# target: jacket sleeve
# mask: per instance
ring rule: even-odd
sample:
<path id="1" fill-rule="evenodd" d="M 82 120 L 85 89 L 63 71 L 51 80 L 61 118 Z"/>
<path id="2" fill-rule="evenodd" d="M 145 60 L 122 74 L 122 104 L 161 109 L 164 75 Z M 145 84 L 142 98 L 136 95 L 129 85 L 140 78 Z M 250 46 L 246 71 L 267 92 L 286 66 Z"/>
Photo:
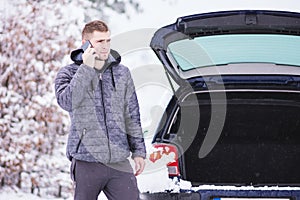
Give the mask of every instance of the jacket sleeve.
<path id="1" fill-rule="evenodd" d="M 138 101 L 133 81 L 131 77 L 130 71 L 128 69 L 127 78 L 127 84 L 125 100 L 125 112 L 126 128 L 128 140 L 131 152 L 132 152 L 132 156 L 133 158 L 138 156 L 141 157 L 146 158 L 146 149 L 143 136 L 140 119 L 140 114 Z"/>
<path id="2" fill-rule="evenodd" d="M 58 104 L 66 111 L 71 112 L 73 108 L 77 107 L 80 104 L 84 97 L 83 95 L 86 91 L 94 76 L 96 76 L 95 70 L 92 68 L 83 64 L 79 66 L 76 71 L 77 66 L 73 65 L 69 65 L 60 69 L 56 77 L 55 82 L 55 93 Z"/>

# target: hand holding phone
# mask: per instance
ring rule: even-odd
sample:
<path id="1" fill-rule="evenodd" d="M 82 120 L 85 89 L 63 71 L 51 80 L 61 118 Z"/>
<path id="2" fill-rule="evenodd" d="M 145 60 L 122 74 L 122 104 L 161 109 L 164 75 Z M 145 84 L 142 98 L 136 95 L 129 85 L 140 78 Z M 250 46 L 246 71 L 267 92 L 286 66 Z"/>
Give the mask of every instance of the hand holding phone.
<path id="1" fill-rule="evenodd" d="M 84 53 L 82 55 L 82 59 L 84 64 L 91 67 L 95 67 L 95 61 L 97 57 L 99 57 L 96 53 L 94 48 L 92 46 L 90 42 L 90 41 L 87 40 L 82 46 L 83 47 L 81 47 Z"/>
<path id="2" fill-rule="evenodd" d="M 83 63 L 83 59 L 82 56 L 85 51 L 89 48 L 93 48 L 92 43 L 91 45 L 90 41 L 87 40 L 81 47 L 77 49 L 72 51 L 70 57 L 71 57 L 71 61 L 72 60 L 77 64 L 79 65 Z"/>
<path id="3" fill-rule="evenodd" d="M 85 50 L 90 47 L 90 48 L 94 48 L 93 47 L 90 41 L 88 39 L 81 47 L 81 48 L 83 51 L 83 52 L 87 51 Z"/>

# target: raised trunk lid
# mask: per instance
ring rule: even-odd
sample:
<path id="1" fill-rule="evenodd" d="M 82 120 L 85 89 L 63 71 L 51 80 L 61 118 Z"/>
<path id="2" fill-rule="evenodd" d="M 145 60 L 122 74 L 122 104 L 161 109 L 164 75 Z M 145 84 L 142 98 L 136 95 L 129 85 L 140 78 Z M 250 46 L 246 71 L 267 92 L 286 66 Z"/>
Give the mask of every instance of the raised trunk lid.
<path id="1" fill-rule="evenodd" d="M 271 70 L 251 70 L 251 67 L 246 69 L 247 73 L 268 73 L 295 74 L 299 74 L 299 69 L 291 68 L 287 70 L 282 68 L 282 66 L 299 66 L 300 60 L 300 36 L 300 14 L 296 13 L 279 11 L 245 10 L 243 11 L 231 11 L 208 13 L 188 16 L 178 18 L 176 23 L 160 28 L 154 35 L 150 45 L 166 69 L 175 81 L 180 85 L 184 85 L 189 78 L 208 75 L 226 73 L 242 73 L 241 70 L 236 71 L 237 67 L 227 67 L 233 64 L 266 63 L 273 65 Z"/>

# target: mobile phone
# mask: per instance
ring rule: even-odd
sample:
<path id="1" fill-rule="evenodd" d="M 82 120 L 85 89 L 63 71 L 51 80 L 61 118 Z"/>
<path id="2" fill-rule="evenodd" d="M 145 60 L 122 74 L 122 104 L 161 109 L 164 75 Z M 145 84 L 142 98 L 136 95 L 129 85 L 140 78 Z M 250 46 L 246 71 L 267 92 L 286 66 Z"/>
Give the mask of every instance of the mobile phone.
<path id="1" fill-rule="evenodd" d="M 92 45 L 90 41 L 88 39 L 81 47 L 81 48 L 83 51 L 83 52 L 89 47 L 93 48 L 92 47 Z"/>
<path id="2" fill-rule="evenodd" d="M 82 55 L 87 48 L 90 47 L 92 48 L 93 47 L 89 40 L 87 40 L 80 48 L 75 50 L 71 52 L 71 56 L 70 54 L 72 60 L 77 64 L 80 64 L 78 65 L 82 64 L 83 60 L 82 59 Z"/>

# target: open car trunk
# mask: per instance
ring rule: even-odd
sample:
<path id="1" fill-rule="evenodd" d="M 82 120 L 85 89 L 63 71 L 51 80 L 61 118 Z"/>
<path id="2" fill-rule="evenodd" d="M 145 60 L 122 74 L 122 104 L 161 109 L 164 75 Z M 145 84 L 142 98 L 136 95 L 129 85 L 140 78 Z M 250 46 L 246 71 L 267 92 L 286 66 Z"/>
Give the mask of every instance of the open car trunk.
<path id="1" fill-rule="evenodd" d="M 269 90 L 228 90 L 226 93 L 226 100 L 214 100 L 213 105 L 211 102 L 211 95 L 207 92 L 199 92 L 193 95 L 188 96 L 181 104 L 169 133 L 163 137 L 171 139 L 171 143 L 174 143 L 181 151 L 182 155 L 180 158 L 182 179 L 191 181 L 193 185 L 205 184 L 222 185 L 278 185 L 282 186 L 289 185 L 300 185 L 300 93 L 294 92 Z M 214 133 L 214 126 L 224 119 L 222 131 L 218 134 L 216 132 L 214 137 L 219 137 L 210 152 L 204 157 L 199 156 L 200 149 L 209 130 L 209 134 Z M 217 118 L 226 110 L 226 117 L 222 119 Z M 197 130 L 196 134 L 190 134 L 195 130 Z M 194 123 L 198 117 L 198 124 Z M 214 114 L 214 121 L 211 120 Z"/>

